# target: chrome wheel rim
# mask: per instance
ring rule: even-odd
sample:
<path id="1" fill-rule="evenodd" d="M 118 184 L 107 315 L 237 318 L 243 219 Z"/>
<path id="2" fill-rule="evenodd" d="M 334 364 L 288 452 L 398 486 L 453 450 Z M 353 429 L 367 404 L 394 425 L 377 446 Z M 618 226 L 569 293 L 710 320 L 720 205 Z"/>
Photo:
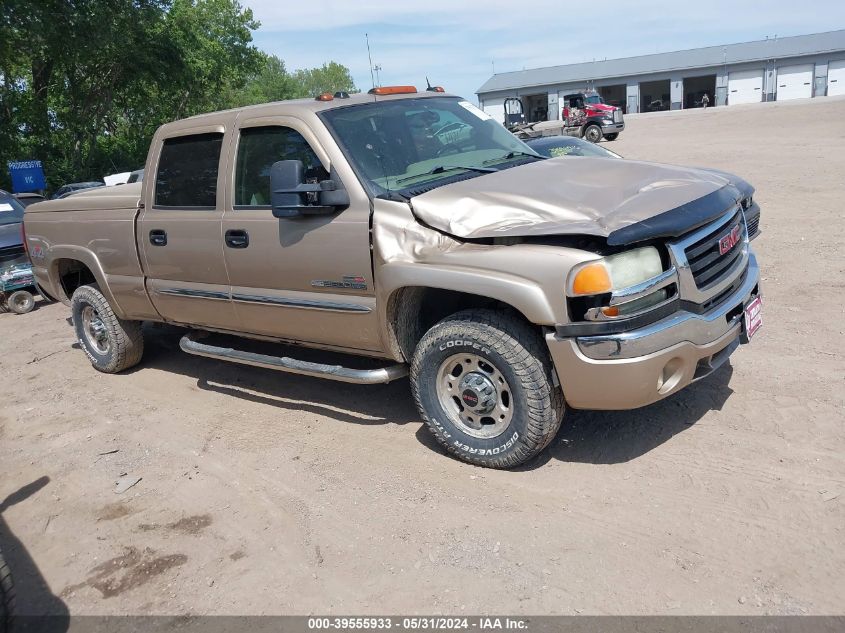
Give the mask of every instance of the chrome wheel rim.
<path id="1" fill-rule="evenodd" d="M 598 140 L 599 136 L 598 132 L 594 126 L 591 126 L 587 131 L 587 136 L 588 140 L 592 142 L 596 142 Z"/>
<path id="2" fill-rule="evenodd" d="M 105 324 L 96 309 L 87 304 L 82 311 L 82 331 L 88 345 L 102 355 L 107 354 L 110 348 L 110 342 L 108 333 Z"/>
<path id="3" fill-rule="evenodd" d="M 24 310 L 29 304 L 29 298 L 24 295 L 18 295 L 13 297 L 12 301 L 14 306 L 19 310 Z"/>
<path id="4" fill-rule="evenodd" d="M 472 353 L 453 354 L 444 360 L 438 369 L 436 389 L 439 402 L 453 424 L 466 434 L 479 439 L 495 438 L 505 432 L 512 420 L 514 404 L 511 389 L 505 376 L 488 360 Z"/>

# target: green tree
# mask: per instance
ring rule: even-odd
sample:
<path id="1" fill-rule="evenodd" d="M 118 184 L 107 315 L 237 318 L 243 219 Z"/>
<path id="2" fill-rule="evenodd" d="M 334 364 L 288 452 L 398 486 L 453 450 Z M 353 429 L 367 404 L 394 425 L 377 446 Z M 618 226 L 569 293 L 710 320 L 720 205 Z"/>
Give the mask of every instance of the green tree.
<path id="1" fill-rule="evenodd" d="M 24 158 L 42 158 L 51 188 L 69 180 L 96 179 L 111 171 L 132 168 L 142 163 L 153 131 L 163 122 L 201 112 L 229 106 L 225 96 L 242 87 L 263 64 L 264 55 L 251 44 L 251 32 L 259 26 L 249 9 L 243 9 L 236 0 L 4 0 L 0 12 L 0 130 L 0 162 L 3 166 L 1 185 L 7 185 L 6 161 Z"/>
<path id="2" fill-rule="evenodd" d="M 296 95 L 302 97 L 315 96 L 325 92 L 334 93 L 340 91 L 351 93 L 358 92 L 348 68 L 338 63 L 331 61 L 318 68 L 299 70 L 294 73 L 294 79 L 296 83 Z"/>
<path id="3" fill-rule="evenodd" d="M 229 98 L 230 102 L 233 107 L 263 103 L 295 98 L 297 94 L 297 89 L 294 78 L 287 72 L 284 61 L 273 55 L 264 57 L 264 62 L 259 71 L 251 77 L 243 88 L 239 90 L 235 89 Z"/>
<path id="4" fill-rule="evenodd" d="M 157 127 L 166 122 L 209 111 L 338 91 L 356 91 L 348 68 L 332 61 L 318 68 L 288 72 L 282 59 L 262 53 L 252 43 L 252 32 L 260 27 L 251 10 L 241 6 L 237 0 L 2 0 L 0 10 L 0 187 L 10 187 L 6 164 L 9 160 L 42 159 L 50 190 L 66 182 L 101 179 L 105 174 L 137 168 L 144 163 L 149 143 Z"/>

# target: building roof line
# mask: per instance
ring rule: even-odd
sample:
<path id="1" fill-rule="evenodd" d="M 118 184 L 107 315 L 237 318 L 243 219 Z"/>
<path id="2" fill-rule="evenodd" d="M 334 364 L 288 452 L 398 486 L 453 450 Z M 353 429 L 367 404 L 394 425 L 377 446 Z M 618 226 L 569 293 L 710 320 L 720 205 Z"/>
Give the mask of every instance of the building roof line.
<path id="1" fill-rule="evenodd" d="M 480 94 L 531 87 L 548 86 L 556 84 L 662 72 L 718 66 L 724 63 L 732 64 L 827 53 L 845 49 L 845 29 L 816 33 L 778 37 L 641 55 L 547 66 L 493 74 L 475 93 Z M 661 59 L 666 65 L 651 63 Z M 722 59 L 717 58 L 722 52 Z"/>

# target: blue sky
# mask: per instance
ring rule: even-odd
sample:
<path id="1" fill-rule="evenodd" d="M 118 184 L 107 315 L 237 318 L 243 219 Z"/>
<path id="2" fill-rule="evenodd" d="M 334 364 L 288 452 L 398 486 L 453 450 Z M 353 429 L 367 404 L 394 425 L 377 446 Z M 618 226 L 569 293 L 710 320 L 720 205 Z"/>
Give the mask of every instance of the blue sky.
<path id="1" fill-rule="evenodd" d="M 372 87 L 364 33 L 369 34 L 373 63 L 381 66 L 380 77 L 382 85 L 411 83 L 424 88 L 426 75 L 437 85 L 475 100 L 474 92 L 495 71 L 500 72 L 738 42 L 845 28 L 845 2 L 832 0 L 744 2 L 739 0 L 714 0 L 662 2 L 655 0 L 595 2 L 536 0 L 525 2 L 510 0 L 428 0 L 424 2 L 316 0 L 294 3 L 283 0 L 241 0 L 263 24 L 253 37 L 258 48 L 282 58 L 290 70 L 316 66 L 334 60 L 349 67 L 358 87 L 365 90 Z M 577 7 L 590 7 L 589 13 Z"/>

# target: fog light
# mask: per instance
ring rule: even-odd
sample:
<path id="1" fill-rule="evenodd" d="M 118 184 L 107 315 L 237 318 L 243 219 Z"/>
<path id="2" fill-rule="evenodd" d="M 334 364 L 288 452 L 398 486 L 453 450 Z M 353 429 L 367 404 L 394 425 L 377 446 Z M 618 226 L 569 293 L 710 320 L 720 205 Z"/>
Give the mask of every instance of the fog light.
<path id="1" fill-rule="evenodd" d="M 660 394 L 668 393 L 678 385 L 683 375 L 683 360 L 676 356 L 667 362 L 657 380 L 657 389 Z"/>

